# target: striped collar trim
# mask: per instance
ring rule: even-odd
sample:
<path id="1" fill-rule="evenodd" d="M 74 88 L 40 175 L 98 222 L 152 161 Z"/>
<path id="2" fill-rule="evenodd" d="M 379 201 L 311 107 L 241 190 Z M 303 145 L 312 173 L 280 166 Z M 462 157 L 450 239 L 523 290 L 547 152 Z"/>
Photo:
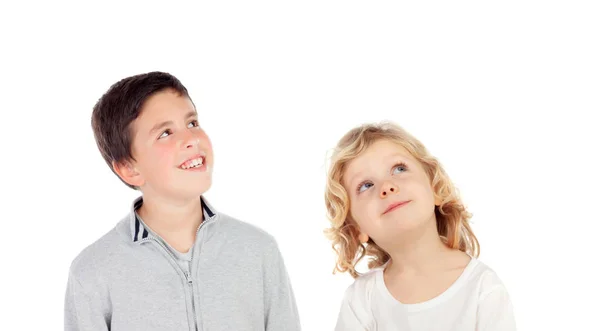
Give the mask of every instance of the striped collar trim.
<path id="1" fill-rule="evenodd" d="M 143 222 L 137 215 L 136 210 L 142 205 L 143 199 L 140 195 L 134 202 L 132 207 L 130 219 L 131 219 L 131 228 L 132 238 L 133 242 L 137 242 L 141 240 L 146 238 L 151 235 Z M 203 197 L 200 197 L 200 202 L 203 210 L 204 222 L 212 218 L 216 215 L 212 206 L 209 205 Z"/>

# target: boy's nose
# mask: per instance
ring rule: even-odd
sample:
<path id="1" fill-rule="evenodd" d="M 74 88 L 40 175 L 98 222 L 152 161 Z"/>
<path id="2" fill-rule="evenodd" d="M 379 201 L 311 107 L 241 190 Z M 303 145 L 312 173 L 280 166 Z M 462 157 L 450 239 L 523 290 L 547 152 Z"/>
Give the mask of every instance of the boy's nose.
<path id="1" fill-rule="evenodd" d="M 184 143 L 185 148 L 192 148 L 198 145 L 200 141 L 200 139 L 199 138 L 195 136 L 190 134 L 185 140 Z"/>
<path id="2" fill-rule="evenodd" d="M 186 143 L 186 148 L 191 148 L 197 146 L 199 143 L 199 139 L 196 138 L 193 140 L 188 141 L 187 145 Z"/>

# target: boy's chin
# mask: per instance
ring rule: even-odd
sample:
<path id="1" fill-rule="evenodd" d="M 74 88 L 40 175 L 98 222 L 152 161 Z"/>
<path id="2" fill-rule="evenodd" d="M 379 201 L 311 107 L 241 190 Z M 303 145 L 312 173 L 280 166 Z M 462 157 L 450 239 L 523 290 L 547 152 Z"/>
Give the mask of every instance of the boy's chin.
<path id="1" fill-rule="evenodd" d="M 205 181 L 197 183 L 185 183 L 185 186 L 180 188 L 180 192 L 185 192 L 186 194 L 189 198 L 193 198 L 198 197 L 202 195 L 210 189 L 212 185 L 212 181 L 210 179 L 209 181 Z"/>
<path id="2" fill-rule="evenodd" d="M 165 195 L 170 195 L 179 200 L 184 200 L 193 199 L 197 198 L 202 195 L 210 189 L 212 185 L 212 180 L 207 181 L 205 179 L 204 181 L 194 182 L 193 181 L 182 183 L 179 185 L 174 185 L 166 189 Z"/>

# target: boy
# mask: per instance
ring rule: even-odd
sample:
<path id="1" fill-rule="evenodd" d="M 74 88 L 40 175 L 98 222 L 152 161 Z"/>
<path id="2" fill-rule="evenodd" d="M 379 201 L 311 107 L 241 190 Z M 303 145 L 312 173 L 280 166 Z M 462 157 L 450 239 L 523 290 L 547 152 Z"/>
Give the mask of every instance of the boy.
<path id="1" fill-rule="evenodd" d="M 199 125 L 196 110 L 187 90 L 177 78 L 167 73 L 152 72 L 126 78 L 114 84 L 95 105 L 92 117 L 92 126 L 99 150 L 112 171 L 128 186 L 141 191 L 141 196 L 134 201 L 129 214 L 108 233 L 82 251 L 71 264 L 65 303 L 65 331 L 102 330 L 123 331 L 184 330 L 195 331 L 242 330 L 301 330 L 293 291 L 277 243 L 271 235 L 253 226 L 219 212 L 202 196 L 211 187 L 213 152 L 209 138 Z"/>

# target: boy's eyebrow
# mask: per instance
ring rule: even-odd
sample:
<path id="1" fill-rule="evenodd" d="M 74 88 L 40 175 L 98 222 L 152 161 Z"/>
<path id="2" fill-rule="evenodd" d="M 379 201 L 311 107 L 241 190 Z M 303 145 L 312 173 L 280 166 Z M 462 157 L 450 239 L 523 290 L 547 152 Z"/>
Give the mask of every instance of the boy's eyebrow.
<path id="1" fill-rule="evenodd" d="M 151 134 L 156 131 L 166 126 L 174 124 L 173 123 L 173 122 L 169 120 L 170 121 L 165 121 L 157 124 L 153 126 L 149 132 Z M 195 111 L 191 111 L 187 113 L 184 119 L 186 120 L 192 117 L 198 116 L 197 115 L 197 113 Z"/>

